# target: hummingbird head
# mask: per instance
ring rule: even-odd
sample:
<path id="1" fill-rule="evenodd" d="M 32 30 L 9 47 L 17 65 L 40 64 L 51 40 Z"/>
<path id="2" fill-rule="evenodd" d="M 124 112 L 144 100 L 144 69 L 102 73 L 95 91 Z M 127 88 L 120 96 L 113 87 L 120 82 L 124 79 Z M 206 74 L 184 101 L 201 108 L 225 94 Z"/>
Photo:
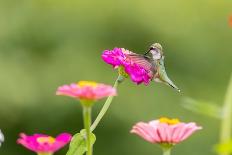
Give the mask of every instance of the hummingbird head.
<path id="1" fill-rule="evenodd" d="M 156 60 L 160 60 L 163 56 L 162 47 L 159 43 L 155 43 L 151 45 L 148 52 L 146 54 L 150 53 L 151 54 L 153 59 Z"/>
<path id="2" fill-rule="evenodd" d="M 154 49 L 158 49 L 158 50 L 162 51 L 162 47 L 159 43 L 155 43 L 150 46 L 150 50 Z"/>

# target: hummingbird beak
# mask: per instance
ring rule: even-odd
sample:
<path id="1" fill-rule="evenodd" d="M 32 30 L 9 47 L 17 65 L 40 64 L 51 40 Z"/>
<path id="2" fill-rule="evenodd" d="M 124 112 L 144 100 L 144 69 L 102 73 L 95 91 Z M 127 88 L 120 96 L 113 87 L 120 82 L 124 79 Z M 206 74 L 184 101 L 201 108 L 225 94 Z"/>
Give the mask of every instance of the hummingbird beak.
<path id="1" fill-rule="evenodd" d="M 160 61 L 158 69 L 159 74 L 160 78 L 160 80 L 164 82 L 166 84 L 173 88 L 179 92 L 180 92 L 180 90 L 169 78 L 166 72 L 164 64 L 164 59 L 160 59 Z"/>
<path id="2" fill-rule="evenodd" d="M 144 55 L 147 55 L 150 51 L 149 49 Z"/>

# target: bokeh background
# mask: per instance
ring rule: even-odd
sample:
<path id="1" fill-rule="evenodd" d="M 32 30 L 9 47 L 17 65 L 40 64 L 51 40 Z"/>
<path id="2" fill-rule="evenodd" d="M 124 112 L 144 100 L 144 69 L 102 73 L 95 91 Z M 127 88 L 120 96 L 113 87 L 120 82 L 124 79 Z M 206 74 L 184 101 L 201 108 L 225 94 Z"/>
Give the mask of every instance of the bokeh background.
<path id="1" fill-rule="evenodd" d="M 56 88 L 61 85 L 81 80 L 92 80 L 109 84 L 113 84 L 118 74 L 101 60 L 101 54 L 104 49 L 111 49 L 115 47 L 123 47 L 138 53 L 144 53 L 153 42 L 160 42 L 163 46 L 166 58 L 165 65 L 170 77 L 183 92 L 179 93 L 162 84 L 152 83 L 148 86 L 141 85 L 137 86 L 128 79 L 118 89 L 119 95 L 114 101 L 109 111 L 95 131 L 97 138 L 94 151 L 95 155 L 124 155 L 128 154 L 141 155 L 162 153 L 158 147 L 148 143 L 136 136 L 129 133 L 132 125 L 139 121 L 148 121 L 163 116 L 176 117 L 186 122 L 195 121 L 205 129 L 195 134 L 191 138 L 179 145 L 173 150 L 173 154 L 186 155 L 213 155 L 212 146 L 218 142 L 218 133 L 220 129 L 219 120 L 196 114 L 188 111 L 181 106 L 182 98 L 188 96 L 214 102 L 220 106 L 223 102 L 232 67 L 232 29 L 227 22 L 232 12 L 232 1 L 224 0 L 171 0 L 119 0 L 115 1 L 105 0 L 92 1 L 68 0 L 0 0 L 0 127 L 7 138 L 0 149 L 0 155 L 29 155 L 33 153 L 16 144 L 19 132 L 24 132 L 28 134 L 39 133 L 50 134 L 54 136 L 62 132 L 69 132 L 73 134 L 83 128 L 82 121 L 81 107 L 79 103 L 68 97 L 55 96 Z M 95 104 L 93 118 L 97 115 L 104 102 L 103 100 Z M 66 147 L 55 154 L 64 155 L 68 148 Z"/>

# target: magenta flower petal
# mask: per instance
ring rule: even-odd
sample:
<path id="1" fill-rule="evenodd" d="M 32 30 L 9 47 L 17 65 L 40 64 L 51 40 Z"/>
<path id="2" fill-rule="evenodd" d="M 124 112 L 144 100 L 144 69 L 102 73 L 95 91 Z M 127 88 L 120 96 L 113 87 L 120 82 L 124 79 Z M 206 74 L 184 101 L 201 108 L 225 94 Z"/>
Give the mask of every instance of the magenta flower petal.
<path id="1" fill-rule="evenodd" d="M 59 135 L 55 138 L 52 137 L 47 135 L 41 134 L 35 134 L 31 136 L 29 136 L 21 132 L 20 137 L 17 141 L 17 143 L 22 145 L 28 149 L 34 152 L 39 153 L 53 153 L 60 149 L 70 142 L 72 137 L 71 135 L 67 133 L 63 133 Z"/>
<path id="2" fill-rule="evenodd" d="M 148 85 L 151 79 L 151 76 L 149 76 L 149 72 L 145 70 L 145 69 L 140 66 L 136 64 L 129 64 L 131 65 L 126 65 L 125 70 L 130 76 L 132 81 L 138 84 L 145 83 L 143 84 Z"/>
<path id="3" fill-rule="evenodd" d="M 154 143 L 163 144 L 161 143 L 170 144 L 176 144 L 181 142 L 186 139 L 198 130 L 202 129 L 202 127 L 196 125 L 196 123 L 184 123 L 180 122 L 176 119 L 160 118 L 162 119 L 152 121 L 147 123 L 141 122 L 140 122 L 133 126 L 131 133 L 134 133 L 138 135 L 144 139 L 149 142 Z"/>
<path id="4" fill-rule="evenodd" d="M 126 57 L 123 52 L 121 48 L 115 48 L 111 51 L 112 50 L 105 50 L 102 55 L 102 59 L 107 63 L 112 65 L 113 67 L 117 67 L 121 65 L 126 58 Z"/>
<path id="5" fill-rule="evenodd" d="M 136 54 L 128 50 L 126 50 L 123 48 L 115 48 L 112 50 L 105 50 L 102 55 L 102 59 L 108 64 L 112 65 L 115 68 L 122 66 L 125 70 L 126 73 L 130 76 L 131 80 L 137 84 L 139 84 L 143 83 L 146 85 L 148 85 L 150 81 L 151 81 L 153 76 L 150 70 L 150 68 L 145 65 L 145 66 L 138 63 L 137 59 L 133 59 L 130 55 L 136 55 Z"/>

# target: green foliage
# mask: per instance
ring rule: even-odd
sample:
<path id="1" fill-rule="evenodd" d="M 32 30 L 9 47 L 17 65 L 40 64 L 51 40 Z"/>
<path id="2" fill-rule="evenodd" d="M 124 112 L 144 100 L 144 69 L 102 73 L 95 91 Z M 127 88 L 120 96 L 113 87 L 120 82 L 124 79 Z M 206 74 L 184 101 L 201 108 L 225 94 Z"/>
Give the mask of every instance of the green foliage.
<path id="1" fill-rule="evenodd" d="M 221 125 L 220 138 L 220 140 L 221 150 L 225 151 L 229 151 L 231 148 L 230 141 L 229 143 L 227 142 L 231 140 L 232 132 L 232 73 L 231 76 L 230 80 L 225 97 L 224 103 L 223 106 L 223 117 Z M 219 155 L 228 155 L 231 153 L 220 153 L 219 151 Z"/>
<path id="2" fill-rule="evenodd" d="M 216 145 L 215 147 L 215 151 L 219 154 L 231 154 L 232 152 L 232 140 L 230 140 L 230 141 Z"/>
<path id="3" fill-rule="evenodd" d="M 216 118 L 218 118 L 222 119 L 223 115 L 222 110 L 222 108 L 215 104 L 215 103 L 203 101 L 195 100 L 191 98 L 184 98 L 183 101 L 182 106 L 187 109 L 193 112 L 194 112 L 205 115 Z"/>
<path id="4" fill-rule="evenodd" d="M 215 147 L 217 149 L 215 149 L 219 155 L 229 155 L 232 151 L 232 141 L 230 141 L 232 134 L 232 74 L 228 86 L 227 91 L 225 96 L 225 100 L 223 105 L 222 108 L 219 107 L 212 103 L 207 102 L 199 101 L 189 98 L 186 98 L 182 101 L 185 102 L 181 105 L 187 109 L 197 113 L 203 114 L 221 119 L 221 129 L 219 134 L 220 138 L 220 140 L 219 144 Z"/>
<path id="5" fill-rule="evenodd" d="M 84 129 L 80 131 L 80 133 L 75 134 L 72 139 L 70 143 L 69 149 L 66 155 L 82 155 L 87 151 L 86 140 L 86 134 L 85 129 Z M 96 140 L 96 136 L 92 133 L 91 134 L 91 142 L 92 146 L 94 144 Z"/>

